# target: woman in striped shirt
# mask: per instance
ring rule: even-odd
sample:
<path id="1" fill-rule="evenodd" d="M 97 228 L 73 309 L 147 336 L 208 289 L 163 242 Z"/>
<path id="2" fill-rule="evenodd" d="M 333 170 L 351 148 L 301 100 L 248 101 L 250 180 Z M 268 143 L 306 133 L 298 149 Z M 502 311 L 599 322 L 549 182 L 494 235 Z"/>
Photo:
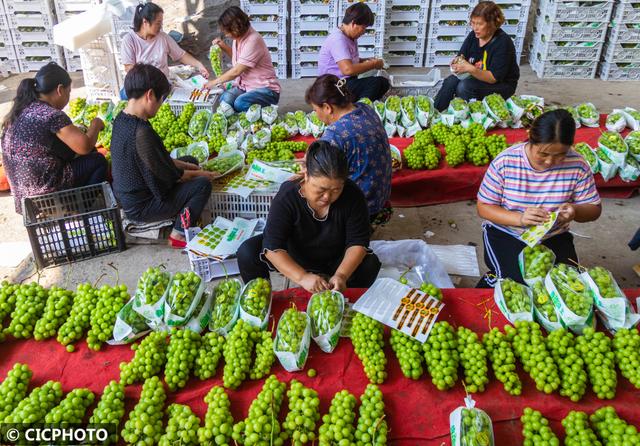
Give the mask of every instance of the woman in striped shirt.
<path id="1" fill-rule="evenodd" d="M 518 265 L 518 255 L 525 245 L 520 236 L 530 227 L 544 223 L 549 219 L 550 212 L 557 211 L 558 217 L 554 225 L 541 242 L 555 253 L 557 261 L 562 263 L 577 262 L 577 256 L 569 228 L 571 221 L 588 222 L 596 220 L 601 215 L 601 203 L 590 168 L 584 159 L 572 149 L 575 133 L 575 123 L 571 115 L 563 109 L 546 112 L 535 120 L 529 132 L 529 141 L 511 147 L 495 158 L 489 166 L 478 193 L 477 213 L 485 220 L 483 224 L 485 255 L 485 262 L 490 269 L 479 283 L 479 287 L 493 287 L 497 278 L 510 278 L 524 284 Z"/>

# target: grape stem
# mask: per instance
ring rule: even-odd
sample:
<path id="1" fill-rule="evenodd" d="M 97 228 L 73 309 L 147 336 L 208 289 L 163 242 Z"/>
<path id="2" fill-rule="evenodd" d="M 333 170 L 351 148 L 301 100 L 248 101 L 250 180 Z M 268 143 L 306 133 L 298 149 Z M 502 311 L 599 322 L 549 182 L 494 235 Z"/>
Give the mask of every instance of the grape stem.
<path id="1" fill-rule="evenodd" d="M 377 420 L 375 426 L 374 425 L 374 430 L 372 438 L 372 446 L 376 444 L 376 435 L 380 426 L 382 422 L 386 416 L 387 415 L 383 413 Z"/>

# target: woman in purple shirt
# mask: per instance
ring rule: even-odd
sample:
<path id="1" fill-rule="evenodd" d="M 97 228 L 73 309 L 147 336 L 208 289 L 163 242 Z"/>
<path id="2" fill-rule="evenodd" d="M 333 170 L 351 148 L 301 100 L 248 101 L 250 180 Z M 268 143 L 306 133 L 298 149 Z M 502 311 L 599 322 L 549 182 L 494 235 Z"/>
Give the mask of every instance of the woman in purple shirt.
<path id="1" fill-rule="evenodd" d="M 359 75 L 368 71 L 384 68 L 384 60 L 375 58 L 363 59 L 359 56 L 357 41 L 374 22 L 374 15 L 370 8 L 364 3 L 356 3 L 346 10 L 341 26 L 330 34 L 324 43 L 319 53 L 318 70 L 318 77 L 327 74 L 331 74 L 346 79 L 348 88 L 356 101 L 364 97 L 373 101 L 381 98 L 389 89 L 390 85 L 388 80 L 381 76 L 372 76 L 360 79 Z"/>

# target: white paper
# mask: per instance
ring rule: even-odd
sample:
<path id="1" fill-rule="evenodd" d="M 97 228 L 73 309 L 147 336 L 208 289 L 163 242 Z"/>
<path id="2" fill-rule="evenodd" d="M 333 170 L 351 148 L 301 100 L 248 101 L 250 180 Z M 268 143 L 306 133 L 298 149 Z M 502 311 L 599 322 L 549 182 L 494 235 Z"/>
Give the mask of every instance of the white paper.
<path id="1" fill-rule="evenodd" d="M 31 246 L 29 242 L 5 242 L 0 244 L 0 267 L 5 267 L 14 268 L 16 267 L 31 254 Z"/>
<path id="2" fill-rule="evenodd" d="M 480 277 L 479 267 L 477 258 L 476 247 L 467 245 L 434 245 L 430 244 L 430 246 L 438 258 L 443 263 L 448 274 L 477 277 Z"/>
<path id="3" fill-rule="evenodd" d="M 202 243 L 200 237 L 197 236 L 188 242 L 186 249 L 210 257 L 218 259 L 222 259 L 235 254 L 242 243 L 253 235 L 254 230 L 258 223 L 258 219 L 249 220 L 238 217 L 231 222 L 221 217 L 217 217 L 215 221 L 210 226 L 226 230 L 218 244 L 213 247 L 209 247 Z"/>
<path id="4" fill-rule="evenodd" d="M 256 159 L 251 165 L 248 170 L 245 178 L 249 180 L 267 181 L 281 184 L 287 181 L 297 174 L 269 165 L 266 163 Z"/>
<path id="5" fill-rule="evenodd" d="M 358 300 L 353 306 L 353 310 L 360 312 L 423 343 L 425 342 L 444 305 L 441 301 L 418 290 L 402 284 L 394 279 L 377 279 L 374 283 Z"/>

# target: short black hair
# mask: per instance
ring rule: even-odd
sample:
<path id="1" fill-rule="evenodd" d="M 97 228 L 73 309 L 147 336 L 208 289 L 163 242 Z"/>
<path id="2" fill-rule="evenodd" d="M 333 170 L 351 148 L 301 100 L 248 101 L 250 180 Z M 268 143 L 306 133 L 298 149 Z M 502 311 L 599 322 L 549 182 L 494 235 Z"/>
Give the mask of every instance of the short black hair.
<path id="1" fill-rule="evenodd" d="M 347 25 L 352 23 L 368 27 L 374 25 L 375 17 L 372 11 L 368 5 L 364 3 L 359 2 L 354 4 L 346 9 L 344 17 L 342 23 Z"/>
<path id="2" fill-rule="evenodd" d="M 163 72 L 156 67 L 148 64 L 135 64 L 129 71 L 126 76 L 124 82 L 124 86 L 126 94 L 129 99 L 138 99 L 144 95 L 147 91 L 152 90 L 156 98 L 160 100 L 168 95 L 171 90 L 171 86 Z"/>
<path id="3" fill-rule="evenodd" d="M 306 153 L 305 159 L 307 174 L 312 177 L 324 177 L 333 179 L 346 180 L 348 177 L 348 163 L 345 155 L 343 151 L 326 141 L 317 140 L 310 145 Z"/>
<path id="4" fill-rule="evenodd" d="M 529 131 L 529 142 L 533 144 L 548 144 L 559 143 L 568 146 L 573 146 L 576 130 L 576 123 L 571 113 L 564 109 L 558 109 L 544 113 L 534 120 Z"/>

